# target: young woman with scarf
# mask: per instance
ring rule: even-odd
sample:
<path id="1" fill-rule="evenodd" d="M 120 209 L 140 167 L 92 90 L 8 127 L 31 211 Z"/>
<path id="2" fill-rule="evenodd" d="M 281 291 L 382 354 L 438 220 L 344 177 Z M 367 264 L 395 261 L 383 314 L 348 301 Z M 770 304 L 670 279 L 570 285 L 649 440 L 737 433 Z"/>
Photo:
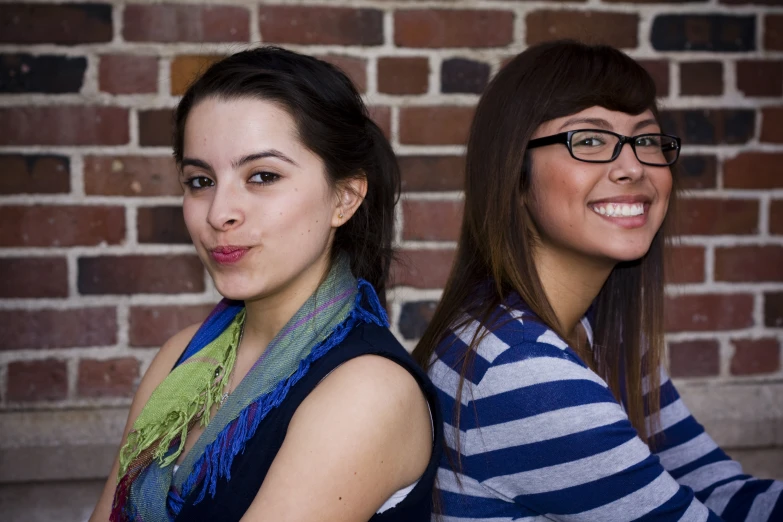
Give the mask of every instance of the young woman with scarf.
<path id="1" fill-rule="evenodd" d="M 534 46 L 519 54 L 499 72 L 479 101 L 467 148 L 465 209 L 455 264 L 434 317 L 414 354 L 440 390 L 447 446 L 438 479 L 444 521 L 452 522 L 488 520 L 497 521 L 778 521 L 783 520 L 783 483 L 751 478 L 715 444 L 686 408 L 662 368 L 664 345 L 664 241 L 675 199 L 673 167 L 679 155 L 680 139 L 662 132 L 653 80 L 639 64 L 614 48 L 559 41 Z"/>
<path id="2" fill-rule="evenodd" d="M 323 61 L 278 48 L 265 47 L 238 53 L 211 66 L 188 90 L 176 109 L 174 153 L 184 191 L 183 212 L 192 241 L 217 290 L 225 297 L 202 324 L 185 329 L 164 345 L 146 372 L 132 404 L 119 455 L 91 521 L 341 521 L 404 521 L 428 519 L 431 509 L 432 487 L 440 454 L 438 444 L 441 423 L 431 383 L 389 331 L 383 304 L 390 263 L 395 205 L 400 183 L 397 163 L 389 143 L 369 116 L 357 90 L 341 71 Z"/>

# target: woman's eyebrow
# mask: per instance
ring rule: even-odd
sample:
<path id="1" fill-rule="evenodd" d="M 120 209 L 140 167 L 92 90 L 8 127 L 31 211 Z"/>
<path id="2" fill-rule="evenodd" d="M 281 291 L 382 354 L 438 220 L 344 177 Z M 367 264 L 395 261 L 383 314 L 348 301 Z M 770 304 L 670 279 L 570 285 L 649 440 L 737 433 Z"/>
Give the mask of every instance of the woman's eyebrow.
<path id="1" fill-rule="evenodd" d="M 280 151 L 275 149 L 269 149 L 256 153 L 246 155 L 237 160 L 232 162 L 232 167 L 236 169 L 248 163 L 256 160 L 270 157 L 279 159 L 298 167 L 300 166 L 292 159 Z"/>
<path id="2" fill-rule="evenodd" d="M 576 123 L 586 123 L 603 129 L 612 130 L 612 125 L 608 121 L 600 118 L 592 118 L 578 117 L 576 118 L 572 118 L 568 120 L 560 126 L 559 130 Z"/>
<path id="3" fill-rule="evenodd" d="M 642 128 L 652 125 L 657 125 L 658 123 L 654 118 L 650 118 L 636 123 L 633 129 L 635 131 L 634 132 Z"/>
<path id="4" fill-rule="evenodd" d="M 191 166 L 203 169 L 212 172 L 212 167 L 208 163 L 200 159 L 184 157 L 181 162 L 181 167 Z"/>

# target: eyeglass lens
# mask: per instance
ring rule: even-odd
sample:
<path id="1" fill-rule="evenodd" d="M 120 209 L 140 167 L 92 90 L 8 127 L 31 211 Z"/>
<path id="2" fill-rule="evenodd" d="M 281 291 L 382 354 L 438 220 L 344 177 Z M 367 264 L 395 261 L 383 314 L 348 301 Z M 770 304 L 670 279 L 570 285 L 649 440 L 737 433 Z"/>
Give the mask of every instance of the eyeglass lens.
<path id="1" fill-rule="evenodd" d="M 588 161 L 610 161 L 613 156 L 619 142 L 619 138 L 613 134 L 596 131 L 578 131 L 571 136 L 571 151 L 576 158 Z M 636 155 L 639 161 L 646 164 L 663 166 L 671 164 L 677 159 L 678 151 L 675 139 L 666 135 L 654 134 L 636 136 L 633 144 Z"/>

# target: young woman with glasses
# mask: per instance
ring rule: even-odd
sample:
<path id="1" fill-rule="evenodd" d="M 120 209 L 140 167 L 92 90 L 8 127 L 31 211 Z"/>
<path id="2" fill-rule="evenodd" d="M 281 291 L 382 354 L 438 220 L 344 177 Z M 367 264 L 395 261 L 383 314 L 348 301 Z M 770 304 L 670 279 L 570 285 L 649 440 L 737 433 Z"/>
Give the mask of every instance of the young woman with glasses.
<path id="1" fill-rule="evenodd" d="M 560 41 L 530 47 L 502 69 L 480 99 L 468 143 L 464 215 L 455 264 L 434 317 L 414 353 L 440 391 L 445 424 L 446 450 L 438 477 L 442 519 L 451 522 L 484 520 L 653 521 L 783 520 L 782 482 L 752 479 L 714 443 L 688 411 L 662 368 L 664 345 L 664 242 L 675 199 L 673 167 L 680 153 L 680 139 L 660 130 L 654 83 L 646 71 L 632 59 L 613 48 Z"/>

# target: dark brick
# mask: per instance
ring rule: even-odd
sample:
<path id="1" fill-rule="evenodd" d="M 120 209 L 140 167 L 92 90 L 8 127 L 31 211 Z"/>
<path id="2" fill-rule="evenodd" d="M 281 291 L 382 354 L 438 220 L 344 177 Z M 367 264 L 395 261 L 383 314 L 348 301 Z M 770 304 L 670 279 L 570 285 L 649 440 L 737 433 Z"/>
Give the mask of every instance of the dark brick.
<path id="1" fill-rule="evenodd" d="M 66 106 L 21 106 L 0 108 L 0 141 L 0 145 L 18 146 L 23 145 L 52 145 L 75 146 L 98 145 L 123 145 L 129 142 L 128 108 L 68 105 Z"/>
<path id="2" fill-rule="evenodd" d="M 422 94 L 427 92 L 429 80 L 429 60 L 425 57 L 380 57 L 377 64 L 378 84 L 378 91 L 382 93 L 399 95 L 410 94 Z"/>
<path id="3" fill-rule="evenodd" d="M 769 227 L 769 232 L 774 235 L 783 235 L 783 200 L 773 200 L 770 202 Z"/>
<path id="4" fill-rule="evenodd" d="M 768 245 L 766 246 L 749 246 L 719 247 L 715 249 L 714 275 L 715 281 L 740 282 L 783 282 L 783 246 Z"/>
<path id="5" fill-rule="evenodd" d="M 638 34 L 639 14 L 631 13 L 561 10 L 542 10 L 529 13 L 525 19 L 526 27 L 526 43 L 530 45 L 556 39 L 568 38 L 583 41 L 594 44 L 604 44 L 619 48 L 630 49 L 638 47 Z"/>
<path id="6" fill-rule="evenodd" d="M 719 344 L 713 340 L 695 340 L 690 341 L 671 343 L 669 347 L 670 370 L 671 376 L 676 378 L 687 377 L 698 377 L 713 376 L 719 374 L 720 364 Z"/>
<path id="7" fill-rule="evenodd" d="M 259 24 L 262 38 L 266 42 L 311 45 L 351 45 L 374 46 L 383 44 L 383 12 L 376 9 L 357 9 L 345 7 L 262 5 L 259 11 Z"/>
<path id="8" fill-rule="evenodd" d="M 112 6 L 105 4 L 86 3 L 80 4 L 49 4 L 12 3 L 4 4 L 0 10 L 0 43 L 25 44 L 40 44 L 49 43 L 63 45 L 73 45 L 106 42 L 110 42 L 113 37 Z"/>
<path id="9" fill-rule="evenodd" d="M 432 318 L 437 305 L 437 301 L 417 301 L 415 302 L 407 302 L 402 305 L 399 321 L 399 329 L 404 339 L 411 340 L 420 338 L 424 333 L 428 325 Z"/>
<path id="10" fill-rule="evenodd" d="M 441 92 L 446 93 L 471 93 L 480 94 L 486 86 L 489 80 L 490 72 L 490 68 L 489 64 L 461 58 L 454 58 L 443 61 L 441 69 Z"/>
<path id="11" fill-rule="evenodd" d="M 43 360 L 15 361 L 8 364 L 8 384 L 7 399 L 12 402 L 28 402 L 61 400 L 66 398 L 68 387 L 67 365 L 64 361 L 53 359 Z"/>
<path id="12" fill-rule="evenodd" d="M 123 207 L 110 206 L 59 205 L 55 206 L 39 205 L 30 206 L 22 205 L 0 206 L 0 223 L 14 223 L 15 226 L 0 227 L 0 246 L 12 246 L 43 247 L 92 246 L 102 244 L 119 244 L 125 239 L 125 215 Z"/>
<path id="13" fill-rule="evenodd" d="M 420 156 L 398 156 L 402 180 L 402 190 L 406 192 L 458 191 L 463 189 L 464 181 L 464 156 Z"/>
<path id="14" fill-rule="evenodd" d="M 764 325 L 768 327 L 779 328 L 783 327 L 783 292 L 764 293 Z"/>
<path id="15" fill-rule="evenodd" d="M 35 56 L 27 54 L 2 54 L 0 58 L 0 93 L 44 93 L 48 94 L 77 93 L 81 90 L 87 65 L 87 58 L 46 55 Z"/>
<path id="16" fill-rule="evenodd" d="M 147 110 L 139 111 L 138 115 L 139 127 L 139 145 L 145 147 L 173 147 L 173 109 L 153 109 Z"/>
<path id="17" fill-rule="evenodd" d="M 117 341 L 117 332 L 116 309 L 112 307 L 56 310 L 51 309 L 37 310 L 0 310 L 0 350 L 35 349 L 84 347 L 114 345 Z"/>
<path id="18" fill-rule="evenodd" d="M 128 196 L 165 196 L 182 195 L 182 188 L 179 182 L 178 174 L 173 157 L 169 156 L 86 156 L 84 160 L 84 173 L 85 193 L 89 195 Z"/>
<path id="19" fill-rule="evenodd" d="M 676 232 L 682 235 L 754 235 L 758 233 L 759 213 L 759 202 L 755 199 L 710 199 L 706 198 L 692 199 L 681 200 L 678 212 L 676 227 Z"/>
<path id="20" fill-rule="evenodd" d="M 65 258 L 0 258 L 0 298 L 32 298 L 55 297 L 68 297 L 68 284 L 67 263 Z"/>
<path id="21" fill-rule="evenodd" d="M 736 66 L 736 74 L 737 88 L 747 96 L 760 97 L 779 97 L 783 95 L 783 61 L 779 60 L 740 60 Z"/>
<path id="22" fill-rule="evenodd" d="M 665 97 L 669 95 L 670 74 L 669 73 L 669 62 L 665 60 L 637 60 L 640 65 L 650 74 L 654 81 L 656 88 L 656 93 L 658 97 Z"/>
<path id="23" fill-rule="evenodd" d="M 84 397 L 131 397 L 138 383 L 140 369 L 138 360 L 132 357 L 125 357 L 106 360 L 83 359 L 79 362 L 77 388 L 79 396 Z"/>
<path id="24" fill-rule="evenodd" d="M 212 309 L 213 305 L 186 305 L 162 306 L 136 306 L 131 308 L 129 322 L 129 340 L 131 346 L 146 347 L 160 347 L 169 339 L 184 328 L 203 321 Z"/>
<path id="25" fill-rule="evenodd" d="M 717 158 L 713 156 L 697 155 L 689 156 L 681 156 L 678 160 L 676 171 L 678 178 L 678 188 L 685 190 L 709 189 L 717 187 Z"/>
<path id="26" fill-rule="evenodd" d="M 503 47 L 513 42 L 514 12 L 501 10 L 422 9 L 415 10 L 397 10 L 394 16 L 394 42 L 399 47 L 428 48 L 474 48 Z"/>
<path id="27" fill-rule="evenodd" d="M 723 94 L 723 64 L 720 62 L 685 62 L 680 64 L 680 95 L 688 95 L 717 96 Z"/>
<path id="28" fill-rule="evenodd" d="M 31 155 L 9 154 L 0 156 L 0 194 L 4 195 L 15 194 L 47 194 L 66 193 L 70 192 L 70 162 L 68 157 L 55 155 Z"/>
<path id="29" fill-rule="evenodd" d="M 783 143 L 783 107 L 767 107 L 762 109 L 762 121 L 760 141 L 767 143 Z"/>
<path id="30" fill-rule="evenodd" d="M 113 294 L 162 293 L 171 294 L 200 292 L 204 290 L 204 271 L 200 260 L 195 255 L 129 255 L 127 256 L 113 256 L 83 257 L 78 260 L 78 288 L 80 293 L 88 295 Z"/>
<path id="31" fill-rule="evenodd" d="M 134 4 L 125 6 L 124 12 L 123 37 L 126 41 L 139 42 L 189 42 L 200 43 L 231 42 L 247 42 L 250 37 L 250 14 L 247 8 L 236 6 L 218 6 L 187 4 L 172 4 L 142 5 Z"/>
<path id="32" fill-rule="evenodd" d="M 764 48 L 768 50 L 783 50 L 783 14 L 775 14 L 767 13 L 764 17 Z"/>
<path id="33" fill-rule="evenodd" d="M 724 161 L 724 187 L 729 188 L 754 189 L 773 189 L 783 187 L 783 173 L 780 168 L 783 157 L 783 153 L 767 152 L 755 152 L 751 151 L 739 153 L 736 157 Z"/>
<path id="34" fill-rule="evenodd" d="M 756 49 L 756 16 L 726 15 L 669 14 L 657 16 L 653 22 L 651 32 L 651 42 L 654 49 L 661 51 L 698 51 L 721 52 L 748 52 Z"/>
<path id="35" fill-rule="evenodd" d="M 661 125 L 665 132 L 674 134 L 682 138 L 683 142 L 696 145 L 703 144 L 741 144 L 746 143 L 752 139 L 755 127 L 755 111 L 747 109 L 686 109 L 684 110 L 672 110 L 662 111 L 660 117 Z"/>
<path id="36" fill-rule="evenodd" d="M 764 338 L 760 339 L 738 339 L 732 340 L 735 350 L 734 354 L 731 361 L 730 370 L 732 375 L 751 375 L 777 373 L 780 368 L 780 345 L 777 339 L 773 338 Z"/>
<path id="37" fill-rule="evenodd" d="M 183 214 L 181 205 L 173 207 L 155 207 L 139 208 L 137 216 L 137 226 L 138 242 L 143 243 L 170 244 L 188 244 L 192 242 L 185 225 Z"/>

